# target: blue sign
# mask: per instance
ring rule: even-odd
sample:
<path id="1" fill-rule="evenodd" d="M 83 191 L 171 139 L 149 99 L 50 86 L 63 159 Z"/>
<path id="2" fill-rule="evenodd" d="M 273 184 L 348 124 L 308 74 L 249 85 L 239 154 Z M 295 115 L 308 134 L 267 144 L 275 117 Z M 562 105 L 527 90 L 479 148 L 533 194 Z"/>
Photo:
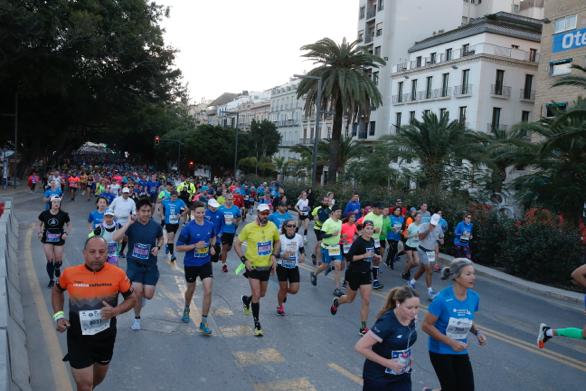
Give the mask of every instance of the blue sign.
<path id="1" fill-rule="evenodd" d="M 586 28 L 581 29 L 577 29 L 553 35 L 552 46 L 552 53 L 575 49 L 583 47 L 586 48 Z"/>

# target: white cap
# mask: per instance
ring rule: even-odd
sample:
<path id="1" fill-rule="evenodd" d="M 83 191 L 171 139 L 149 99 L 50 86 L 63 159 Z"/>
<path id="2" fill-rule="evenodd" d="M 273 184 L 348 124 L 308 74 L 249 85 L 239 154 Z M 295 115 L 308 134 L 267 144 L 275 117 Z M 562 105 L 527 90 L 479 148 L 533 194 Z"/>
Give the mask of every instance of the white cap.
<path id="1" fill-rule="evenodd" d="M 59 196 L 55 195 L 53 195 L 52 197 L 51 195 L 50 202 L 56 201 L 61 202 L 62 200 Z"/>
<path id="2" fill-rule="evenodd" d="M 208 202 L 208 206 L 210 206 L 216 208 L 220 207 L 220 205 L 217 200 L 212 198 Z"/>
<path id="3" fill-rule="evenodd" d="M 259 212 L 270 211 L 270 206 L 269 208 L 268 204 L 259 204 L 257 207 L 257 211 Z"/>
<path id="4" fill-rule="evenodd" d="M 431 216 L 430 223 L 432 225 L 437 226 L 440 221 L 441 217 L 440 215 L 436 213 Z"/>
<path id="5" fill-rule="evenodd" d="M 109 208 L 104 212 L 104 215 L 116 216 L 115 215 L 114 211 L 110 208 Z"/>
<path id="6" fill-rule="evenodd" d="M 128 187 L 124 187 L 122 190 L 122 193 L 130 193 L 130 189 Z"/>

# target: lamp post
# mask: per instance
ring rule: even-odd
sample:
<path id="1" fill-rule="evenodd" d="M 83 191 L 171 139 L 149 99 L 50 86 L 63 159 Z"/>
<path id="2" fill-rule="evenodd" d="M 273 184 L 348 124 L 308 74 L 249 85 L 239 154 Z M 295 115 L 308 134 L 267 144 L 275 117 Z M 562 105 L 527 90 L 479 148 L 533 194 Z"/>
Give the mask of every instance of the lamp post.
<path id="1" fill-rule="evenodd" d="M 317 90 L 316 109 L 315 126 L 314 141 L 312 159 L 312 173 L 311 180 L 312 186 L 317 186 L 317 158 L 318 146 L 320 138 L 320 131 L 321 105 L 322 83 L 322 79 L 320 76 L 304 75 L 299 75 L 295 74 L 294 77 L 301 79 L 308 79 L 317 80 Z"/>
<path id="2" fill-rule="evenodd" d="M 238 148 L 238 136 L 239 128 L 238 130 L 239 122 L 239 113 L 238 111 L 234 112 L 228 111 L 222 111 L 223 114 L 230 115 L 236 115 L 235 130 L 235 140 L 234 161 L 234 177 L 236 180 L 237 172 L 237 168 Z"/>

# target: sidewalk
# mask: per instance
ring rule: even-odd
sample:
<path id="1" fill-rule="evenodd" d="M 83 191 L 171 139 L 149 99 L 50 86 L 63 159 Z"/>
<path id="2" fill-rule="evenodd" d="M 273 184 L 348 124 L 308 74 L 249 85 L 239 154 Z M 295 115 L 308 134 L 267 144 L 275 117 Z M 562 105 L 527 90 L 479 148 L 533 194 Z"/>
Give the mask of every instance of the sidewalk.
<path id="1" fill-rule="evenodd" d="M 565 301 L 570 303 L 583 305 L 584 301 L 584 294 L 557 288 L 525 280 L 491 268 L 475 263 L 474 266 L 477 274 L 495 280 L 502 282 L 520 289 L 524 290 L 547 297 Z M 440 258 L 445 265 L 449 265 L 455 257 L 446 254 L 440 253 Z"/>

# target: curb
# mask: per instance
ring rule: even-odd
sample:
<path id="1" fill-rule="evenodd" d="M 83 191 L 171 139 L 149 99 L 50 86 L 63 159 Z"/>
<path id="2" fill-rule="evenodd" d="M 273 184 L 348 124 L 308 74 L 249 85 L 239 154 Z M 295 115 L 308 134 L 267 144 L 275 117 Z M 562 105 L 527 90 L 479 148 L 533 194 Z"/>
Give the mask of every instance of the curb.
<path id="1" fill-rule="evenodd" d="M 580 293 L 561 289 L 525 280 L 521 278 L 514 276 L 508 274 L 474 262 L 474 266 L 477 274 L 490 279 L 502 282 L 520 289 L 536 294 L 570 303 L 583 305 L 584 301 L 584 295 Z M 456 258 L 446 254 L 440 253 L 440 258 L 444 264 L 449 265 Z"/>

